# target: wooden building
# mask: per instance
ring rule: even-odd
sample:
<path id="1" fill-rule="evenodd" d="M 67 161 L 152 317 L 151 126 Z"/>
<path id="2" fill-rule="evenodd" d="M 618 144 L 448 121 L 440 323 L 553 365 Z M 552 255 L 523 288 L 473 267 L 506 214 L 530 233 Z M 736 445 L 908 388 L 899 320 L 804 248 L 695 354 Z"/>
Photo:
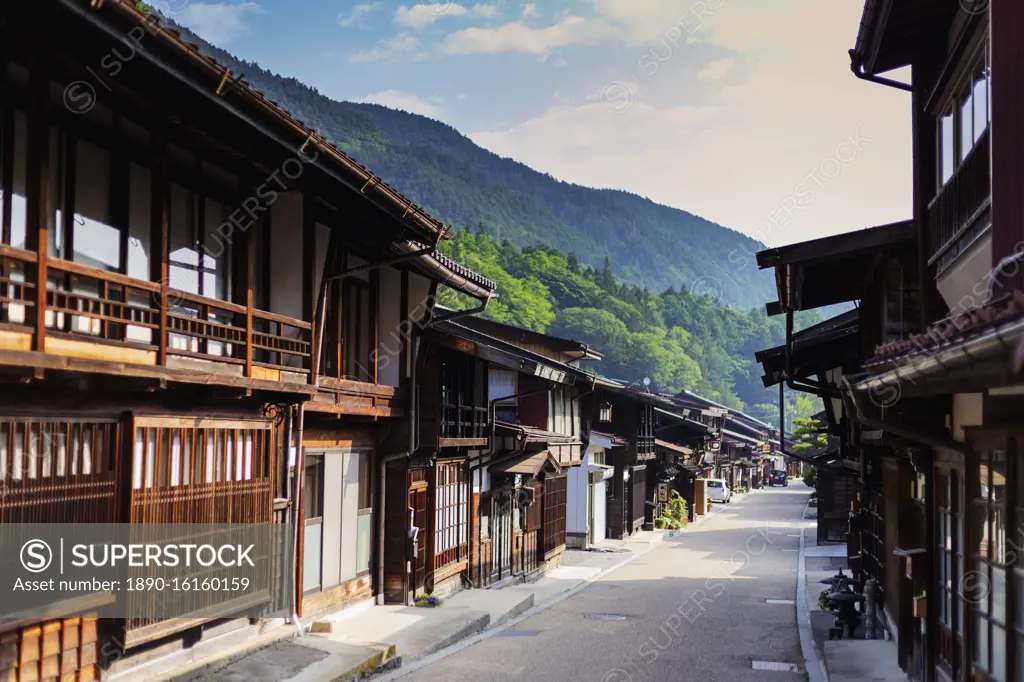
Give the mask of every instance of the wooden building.
<path id="1" fill-rule="evenodd" d="M 469 534 L 466 583 L 474 587 L 496 586 L 537 576 L 546 569 L 557 566 L 566 547 L 568 483 L 569 471 L 581 466 L 589 403 L 583 399 L 593 391 L 594 377 L 578 367 L 580 360 L 601 358 L 599 354 L 580 343 L 476 318 L 438 324 L 430 336 L 449 335 L 448 345 L 461 351 L 468 360 L 482 361 L 485 373 L 479 377 L 485 390 L 477 402 L 487 418 L 485 439 L 466 447 L 467 490 L 472 492 L 465 524 Z"/>
<path id="2" fill-rule="evenodd" d="M 382 592 L 384 537 L 381 480 L 384 462 L 408 457 L 420 334 L 442 318 L 432 310 L 436 288 L 441 283 L 486 303 L 495 286 L 435 252 L 445 227 L 227 70 L 131 3 L 43 0 L 0 6 L 0 398 L 0 523 L 70 521 L 100 523 L 295 523 L 294 610 L 301 618 Z M 52 621 L 5 623 L 0 636 L 5 652 L 12 641 L 21 654 L 4 659 L 3 679 L 35 680 L 54 667 L 81 680 L 131 669 L 142 649 L 175 652 L 229 631 L 256 633 L 275 624 L 196 618 L 95 621 L 69 607 Z M 38 643 L 54 631 L 77 643 L 74 650 L 52 651 Z"/>
<path id="3" fill-rule="evenodd" d="M 1018 680 L 1024 678 L 1024 558 L 1018 550 L 1024 515 L 1024 471 L 1019 462 L 1021 340 L 1024 336 L 1024 306 L 1020 261 L 1024 223 L 1019 192 L 1024 135 L 1020 81 L 1024 6 L 1005 0 L 971 3 L 886 0 L 867 3 L 852 58 L 856 76 L 907 92 L 913 111 L 914 191 L 912 221 L 759 254 L 759 263 L 776 270 L 780 301 L 768 311 L 784 314 L 841 301 L 860 301 L 856 359 L 836 342 L 819 346 L 815 363 L 828 370 L 803 382 L 794 335 L 789 333 L 783 377 L 820 396 L 834 418 L 828 425 L 840 439 L 840 458 L 858 470 L 848 541 L 859 581 L 877 580 L 882 589 L 882 623 L 897 640 L 900 666 L 915 680 Z M 909 66 L 910 83 L 902 83 L 882 73 Z"/>

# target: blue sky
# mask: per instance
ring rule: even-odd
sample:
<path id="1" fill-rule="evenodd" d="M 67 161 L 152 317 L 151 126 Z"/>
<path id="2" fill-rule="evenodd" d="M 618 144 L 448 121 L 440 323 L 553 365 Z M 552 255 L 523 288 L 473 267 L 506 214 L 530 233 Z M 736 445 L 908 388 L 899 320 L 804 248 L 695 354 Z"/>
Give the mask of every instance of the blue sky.
<path id="1" fill-rule="evenodd" d="M 853 78 L 846 53 L 853 44 L 863 0 L 561 0 L 522 3 L 514 0 L 415 2 L 316 0 L 167 0 L 174 17 L 217 45 L 281 74 L 298 78 L 337 100 L 373 101 L 445 121 L 491 150 L 567 180 L 591 186 L 626 189 L 709 218 L 775 245 L 902 219 L 910 213 L 909 96 Z"/>

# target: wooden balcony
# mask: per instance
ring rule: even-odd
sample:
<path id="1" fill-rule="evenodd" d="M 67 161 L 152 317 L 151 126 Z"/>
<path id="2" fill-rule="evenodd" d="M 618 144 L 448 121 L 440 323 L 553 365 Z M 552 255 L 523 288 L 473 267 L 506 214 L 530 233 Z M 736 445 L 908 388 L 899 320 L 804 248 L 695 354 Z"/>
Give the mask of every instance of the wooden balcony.
<path id="1" fill-rule="evenodd" d="M 928 212 L 929 264 L 937 263 L 938 271 L 942 270 L 959 256 L 988 223 L 979 220 L 991 206 L 990 134 L 987 129 L 974 148 L 957 169 L 953 176 L 929 205 Z"/>
<path id="2" fill-rule="evenodd" d="M 441 404 L 440 440 L 439 447 L 482 446 L 489 442 L 487 430 L 488 422 L 488 411 L 486 407 L 466 405 Z"/>
<path id="3" fill-rule="evenodd" d="M 0 365 L 30 368 L 91 372 L 201 384 L 234 386 L 249 389 L 311 393 L 312 324 L 238 304 L 210 299 L 149 282 L 51 257 L 45 258 L 46 280 L 45 296 L 40 296 L 38 255 L 32 252 L 0 245 Z"/>

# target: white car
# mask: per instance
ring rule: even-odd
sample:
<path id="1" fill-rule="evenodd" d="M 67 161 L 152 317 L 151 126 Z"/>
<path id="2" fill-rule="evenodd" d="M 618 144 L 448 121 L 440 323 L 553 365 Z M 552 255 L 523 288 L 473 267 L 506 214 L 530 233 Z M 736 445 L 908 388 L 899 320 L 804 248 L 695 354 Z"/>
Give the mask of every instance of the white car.
<path id="1" fill-rule="evenodd" d="M 706 483 L 708 497 L 712 502 L 731 503 L 731 490 L 725 480 L 721 479 L 708 479 Z"/>

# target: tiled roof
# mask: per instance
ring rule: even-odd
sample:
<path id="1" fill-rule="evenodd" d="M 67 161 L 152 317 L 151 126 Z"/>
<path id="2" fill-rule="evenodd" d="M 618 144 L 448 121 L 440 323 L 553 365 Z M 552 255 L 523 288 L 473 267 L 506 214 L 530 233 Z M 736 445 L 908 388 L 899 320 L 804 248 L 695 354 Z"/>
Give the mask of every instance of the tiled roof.
<path id="1" fill-rule="evenodd" d="M 898 359 L 934 352 L 964 342 L 1000 325 L 1024 317 L 1024 291 L 1015 290 L 982 307 L 946 318 L 931 325 L 925 333 L 913 335 L 908 339 L 894 341 L 877 347 L 872 360 L 864 365 L 869 368 Z"/>

